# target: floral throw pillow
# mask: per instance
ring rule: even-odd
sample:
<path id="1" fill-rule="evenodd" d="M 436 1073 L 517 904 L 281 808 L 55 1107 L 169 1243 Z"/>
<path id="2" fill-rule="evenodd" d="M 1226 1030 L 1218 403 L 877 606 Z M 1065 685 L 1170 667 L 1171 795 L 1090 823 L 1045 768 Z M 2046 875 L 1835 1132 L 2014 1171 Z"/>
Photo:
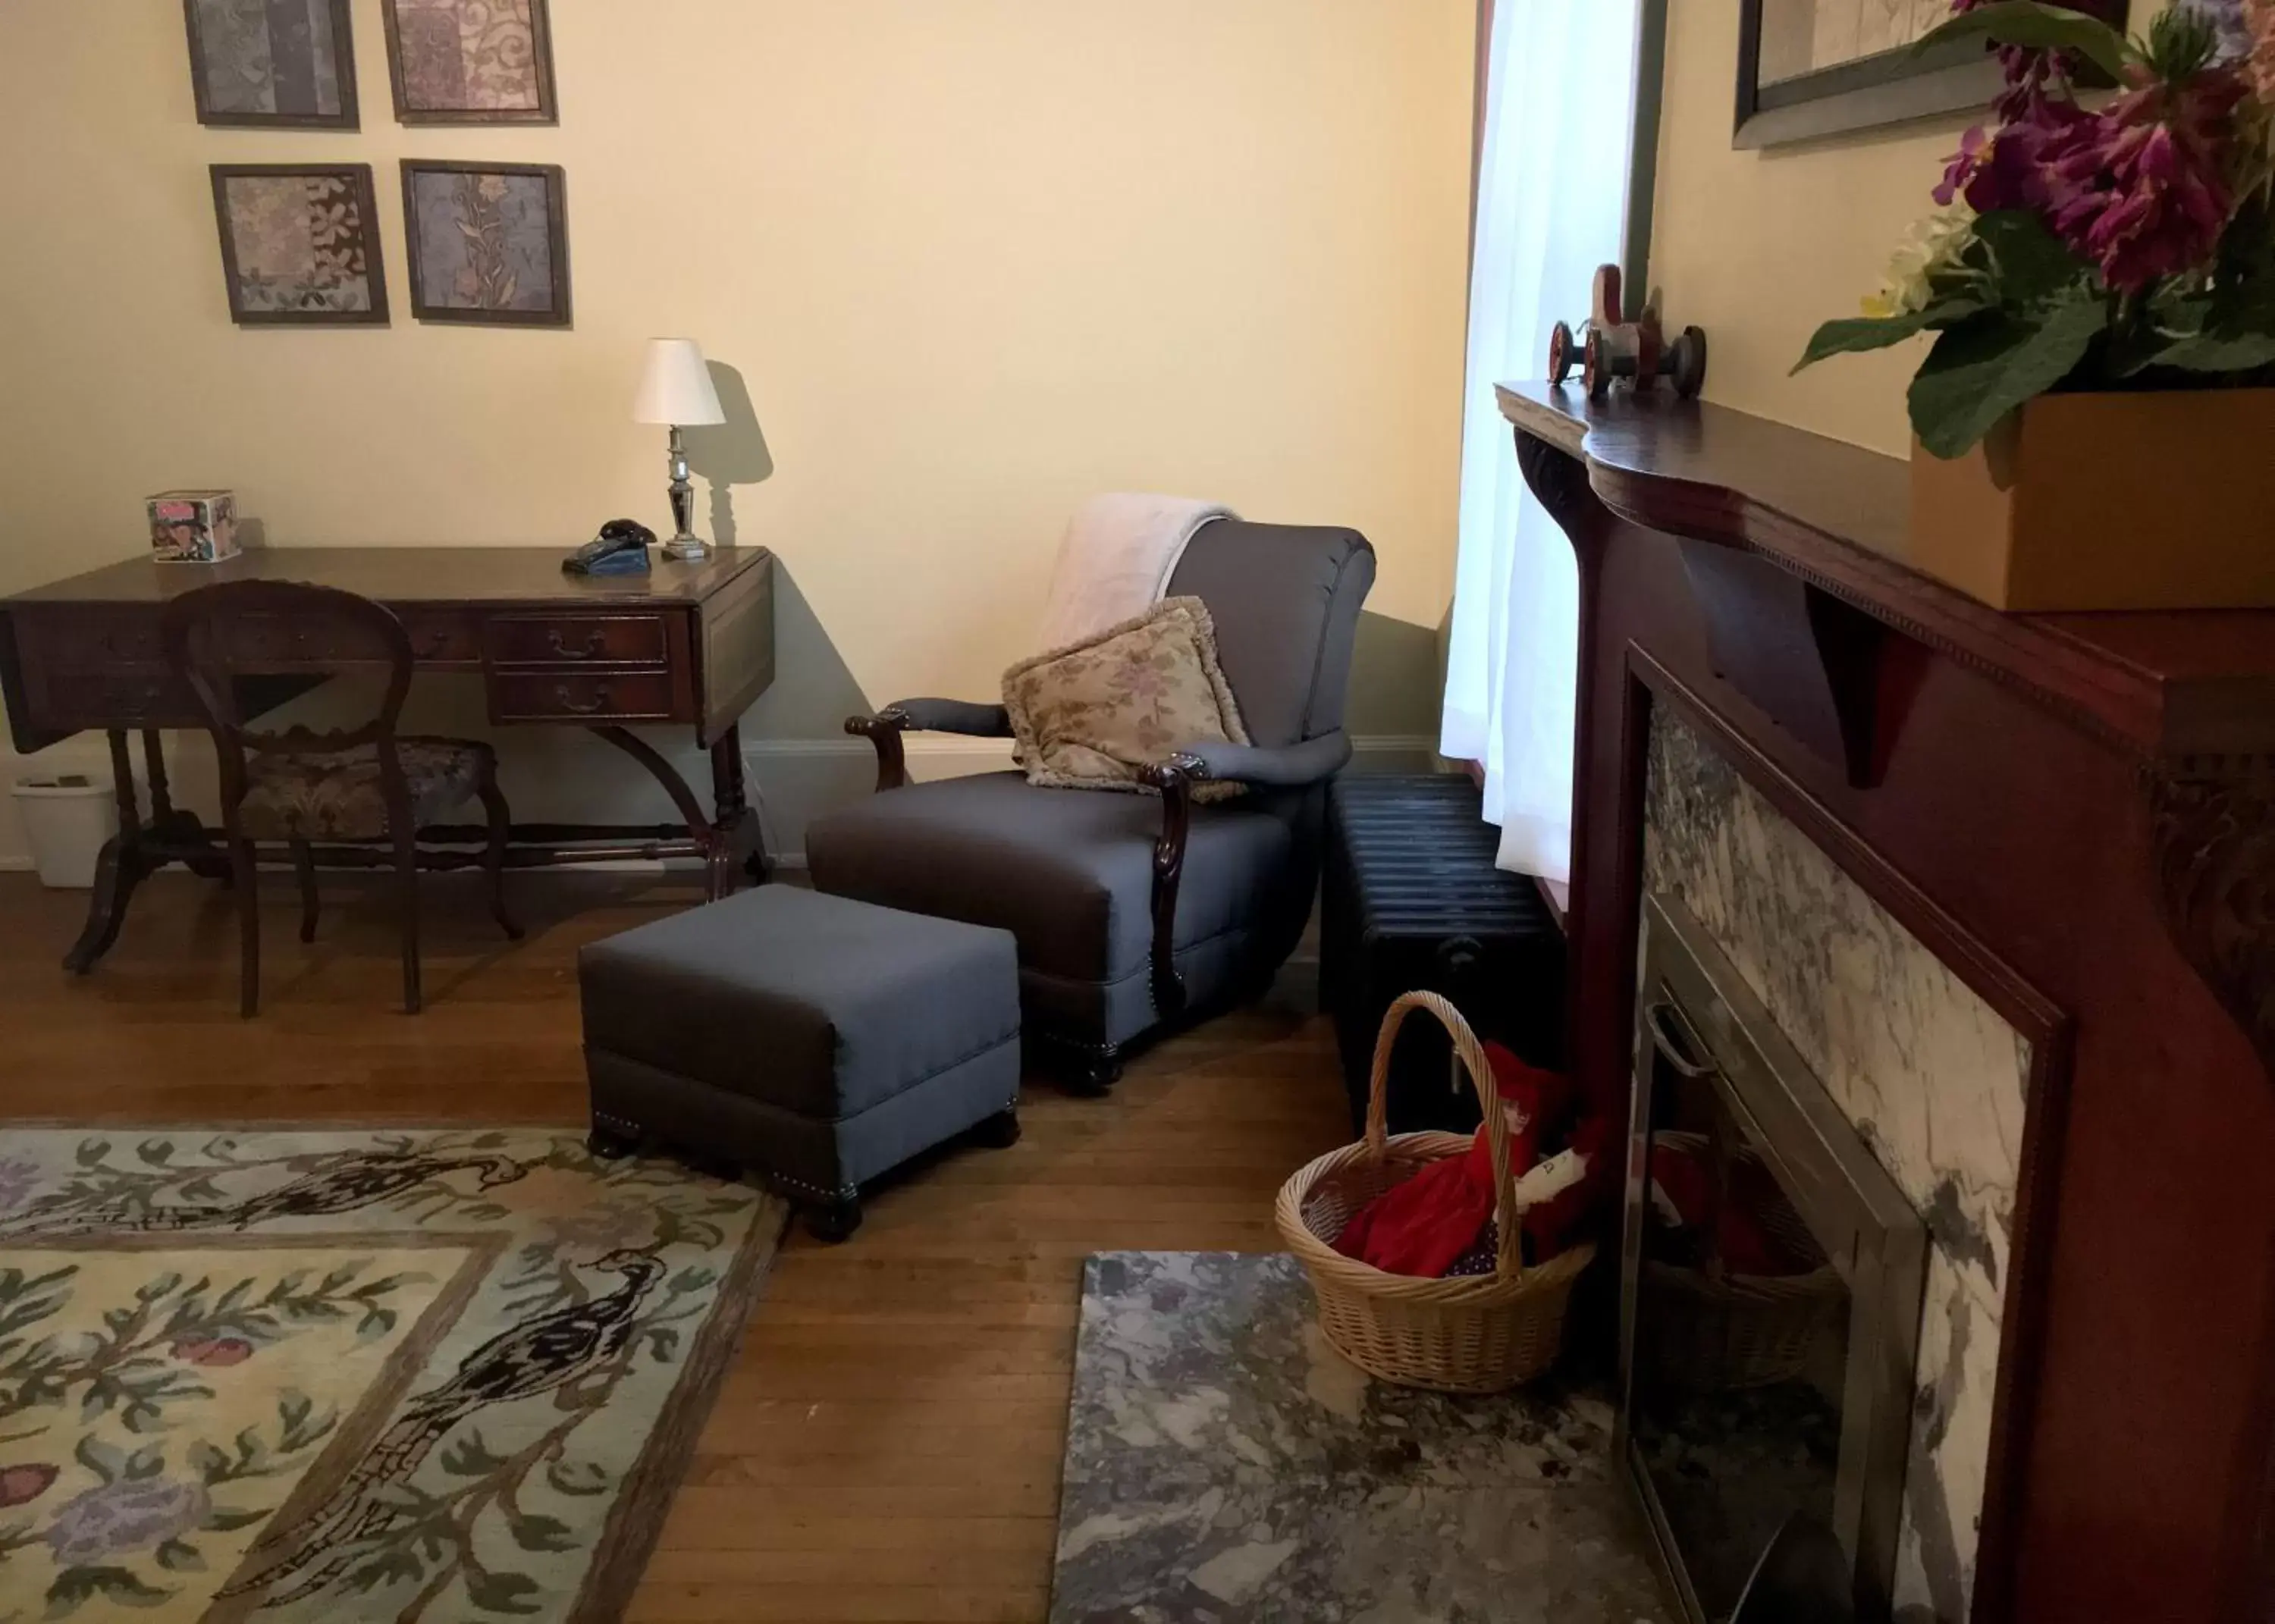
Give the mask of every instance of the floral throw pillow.
<path id="1" fill-rule="evenodd" d="M 1170 598 L 1083 643 L 1039 656 L 1010 668 L 1003 678 L 1003 697 L 1017 740 L 1017 757 L 1035 785 L 1145 792 L 1139 771 L 1188 744 L 1212 742 L 1250 743 L 1231 691 L 1220 668 L 1212 618 L 1198 597 Z M 1240 792 L 1241 785 L 1212 783 L 1196 786 L 1195 799 L 1213 800 Z"/>

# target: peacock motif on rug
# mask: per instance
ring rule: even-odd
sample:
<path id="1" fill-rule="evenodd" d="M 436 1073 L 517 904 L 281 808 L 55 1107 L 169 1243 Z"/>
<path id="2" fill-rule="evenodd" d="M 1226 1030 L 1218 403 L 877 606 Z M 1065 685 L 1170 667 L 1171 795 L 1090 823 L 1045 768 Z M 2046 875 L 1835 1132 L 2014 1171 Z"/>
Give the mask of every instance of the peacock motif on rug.
<path id="1" fill-rule="evenodd" d="M 785 1212 L 771 1197 L 658 1161 L 596 1161 L 576 1135 L 544 1130 L 95 1134 L 39 1129 L 0 1131 L 0 1623 L 132 1617 L 157 1624 L 512 1619 L 593 1624 L 622 1613 L 778 1237 Z"/>

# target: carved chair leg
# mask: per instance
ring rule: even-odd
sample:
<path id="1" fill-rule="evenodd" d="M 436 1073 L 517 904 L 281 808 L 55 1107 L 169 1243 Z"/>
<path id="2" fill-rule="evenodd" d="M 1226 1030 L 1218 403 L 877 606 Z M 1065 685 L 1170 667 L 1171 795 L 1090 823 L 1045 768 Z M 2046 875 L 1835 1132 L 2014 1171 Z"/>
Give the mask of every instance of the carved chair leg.
<path id="1" fill-rule="evenodd" d="M 319 920 L 320 904 L 313 850 L 306 838 L 296 835 L 289 840 L 302 904 L 302 913 L 299 939 L 303 944 L 314 943 Z"/>
<path id="2" fill-rule="evenodd" d="M 253 846 L 249 841 L 238 837 L 231 842 L 232 871 L 239 924 L 241 955 L 240 978 L 240 1015 L 248 1019 L 257 1014 L 260 998 L 260 957 L 258 900 Z"/>
<path id="3" fill-rule="evenodd" d="M 487 815 L 488 838 L 483 864 L 493 917 L 510 940 L 521 940 L 525 933 L 508 910 L 504 892 L 504 861 L 510 835 L 510 813 L 508 803 L 491 775 L 485 775 L 477 790 Z"/>
<path id="4" fill-rule="evenodd" d="M 395 838 L 404 1008 L 407 1014 L 419 1014 L 423 1008 L 419 940 L 419 910 L 416 835 L 407 817 L 397 821 Z"/>

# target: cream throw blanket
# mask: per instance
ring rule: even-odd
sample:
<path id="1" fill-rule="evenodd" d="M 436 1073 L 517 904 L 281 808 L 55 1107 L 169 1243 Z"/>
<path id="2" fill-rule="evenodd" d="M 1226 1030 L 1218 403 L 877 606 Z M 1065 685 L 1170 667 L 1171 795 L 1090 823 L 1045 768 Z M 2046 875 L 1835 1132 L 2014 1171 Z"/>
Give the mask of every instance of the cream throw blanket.
<path id="1" fill-rule="evenodd" d="M 1062 541 L 1054 568 L 1039 646 L 1045 652 L 1056 652 L 1086 641 L 1143 614 L 1160 601 L 1188 544 L 1198 529 L 1217 517 L 1236 517 L 1222 504 L 1156 495 L 1120 493 L 1095 495 L 1077 510 Z"/>

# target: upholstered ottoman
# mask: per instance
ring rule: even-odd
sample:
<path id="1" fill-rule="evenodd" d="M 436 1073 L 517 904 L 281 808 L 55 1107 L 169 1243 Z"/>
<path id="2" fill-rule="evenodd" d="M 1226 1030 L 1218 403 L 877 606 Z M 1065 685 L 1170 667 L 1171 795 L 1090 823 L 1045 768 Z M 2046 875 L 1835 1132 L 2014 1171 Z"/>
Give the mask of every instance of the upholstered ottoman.
<path id="1" fill-rule="evenodd" d="M 746 1167 L 807 1209 L 808 1227 L 823 1240 L 844 1240 L 860 1222 L 859 1184 L 970 1129 L 999 1147 L 1017 1141 L 1020 1067 L 1019 993 L 1014 937 L 1006 931 L 920 916 L 786 886 L 767 885 L 584 948 L 578 960 L 594 1151 L 613 1155 L 651 1143 L 699 1160 Z"/>

